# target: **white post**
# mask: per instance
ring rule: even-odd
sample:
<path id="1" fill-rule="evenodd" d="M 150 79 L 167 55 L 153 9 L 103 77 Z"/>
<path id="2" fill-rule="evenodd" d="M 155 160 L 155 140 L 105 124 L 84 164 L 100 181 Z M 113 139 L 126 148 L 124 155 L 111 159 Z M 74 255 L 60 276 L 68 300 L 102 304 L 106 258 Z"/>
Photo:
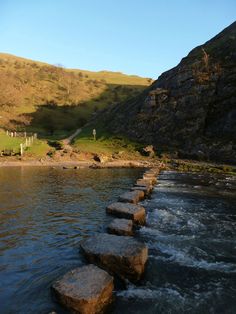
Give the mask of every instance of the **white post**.
<path id="1" fill-rule="evenodd" d="M 26 137 L 26 141 L 25 144 L 27 148 L 28 145 L 28 141 Z"/>
<path id="2" fill-rule="evenodd" d="M 17 134 L 15 130 L 14 135 L 15 138 Z"/>
<path id="3" fill-rule="evenodd" d="M 21 142 L 20 147 L 20 155 L 23 156 L 23 144 Z"/>
<path id="4" fill-rule="evenodd" d="M 37 139 L 37 133 L 34 133 L 34 138 Z"/>
<path id="5" fill-rule="evenodd" d="M 28 141 L 30 147 L 31 144 L 31 138 L 29 136 Z"/>
<path id="6" fill-rule="evenodd" d="M 9 134 L 8 129 L 6 132 L 7 137 Z"/>

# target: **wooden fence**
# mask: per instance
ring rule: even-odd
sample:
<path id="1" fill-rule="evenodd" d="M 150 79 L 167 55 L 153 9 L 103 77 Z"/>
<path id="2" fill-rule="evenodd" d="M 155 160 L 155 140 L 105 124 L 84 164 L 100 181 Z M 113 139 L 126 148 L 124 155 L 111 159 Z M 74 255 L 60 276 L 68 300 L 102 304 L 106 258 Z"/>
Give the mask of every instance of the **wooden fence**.
<path id="1" fill-rule="evenodd" d="M 26 148 L 31 146 L 32 145 L 33 145 L 35 139 L 37 139 L 37 133 L 24 132 L 8 131 L 7 129 L 6 134 L 7 136 L 12 137 L 17 137 L 22 138 L 22 143 L 20 144 L 19 151 L 20 155 L 23 156 L 24 152 L 26 149 Z M 0 152 L 1 157 L 2 156 L 5 155 L 10 156 L 8 155 L 13 155 L 15 154 L 15 150 L 13 149 L 4 149 L 4 150 Z"/>

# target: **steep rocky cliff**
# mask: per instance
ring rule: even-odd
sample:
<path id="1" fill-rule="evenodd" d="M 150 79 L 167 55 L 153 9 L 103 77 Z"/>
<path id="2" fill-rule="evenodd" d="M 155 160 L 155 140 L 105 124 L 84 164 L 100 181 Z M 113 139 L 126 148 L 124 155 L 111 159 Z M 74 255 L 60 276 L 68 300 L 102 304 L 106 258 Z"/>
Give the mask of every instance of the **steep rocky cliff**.
<path id="1" fill-rule="evenodd" d="M 236 161 L 236 33 L 236 21 L 215 37 L 201 46 L 195 48 L 174 68 L 164 73 L 148 88 L 139 96 L 121 104 L 111 108 L 103 114 L 103 119 L 110 130 L 117 134 L 123 134 L 141 142 L 152 144 L 157 148 L 167 151 L 177 151 L 179 156 L 230 162 Z"/>

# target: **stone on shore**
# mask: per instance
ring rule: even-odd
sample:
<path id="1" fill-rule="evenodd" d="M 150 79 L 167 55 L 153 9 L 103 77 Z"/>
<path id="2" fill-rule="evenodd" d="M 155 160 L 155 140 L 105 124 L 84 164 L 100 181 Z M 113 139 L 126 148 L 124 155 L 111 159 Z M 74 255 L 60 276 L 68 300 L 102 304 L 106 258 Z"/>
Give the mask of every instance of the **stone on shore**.
<path id="1" fill-rule="evenodd" d="M 144 192 L 140 190 L 135 190 L 137 191 L 126 192 L 119 197 L 119 201 L 123 202 L 127 202 L 137 204 L 140 200 L 144 199 Z"/>
<path id="2" fill-rule="evenodd" d="M 101 269 L 94 265 L 89 265 L 77 268 L 65 274 L 61 279 L 57 281 L 52 285 L 52 289 L 56 297 L 61 304 L 74 313 L 89 314 L 104 313 L 108 307 L 112 302 L 112 292 L 114 288 L 113 279 L 107 272 Z"/>
<path id="3" fill-rule="evenodd" d="M 109 233 L 118 235 L 131 236 L 133 235 L 133 221 L 131 220 L 126 219 L 122 219 L 116 218 L 118 219 L 114 219 L 109 225 L 107 229 Z"/>
<path id="4" fill-rule="evenodd" d="M 133 282 L 138 281 L 141 277 L 145 269 L 145 265 L 148 257 L 148 251 L 147 246 L 143 243 L 138 242 L 138 241 L 131 237 L 113 235 L 109 234 L 98 234 L 85 240 L 81 244 L 81 248 L 83 253 L 90 263 L 93 263 L 105 269 L 109 272 L 116 275 L 122 279 L 127 279 Z"/>
<path id="5" fill-rule="evenodd" d="M 140 224 L 145 224 L 146 218 L 145 208 L 139 205 L 137 205 L 129 203 L 119 202 L 115 202 L 117 203 L 113 203 L 107 206 L 106 210 L 108 214 L 111 214 L 117 217 L 121 218 L 130 219 L 134 221 L 135 223 Z"/>

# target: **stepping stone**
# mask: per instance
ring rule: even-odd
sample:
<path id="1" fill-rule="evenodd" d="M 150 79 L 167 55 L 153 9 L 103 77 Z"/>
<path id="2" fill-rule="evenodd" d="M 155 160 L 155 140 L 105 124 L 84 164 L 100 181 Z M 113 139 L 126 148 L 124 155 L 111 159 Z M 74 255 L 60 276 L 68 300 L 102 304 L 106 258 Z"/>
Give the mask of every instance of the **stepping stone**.
<path id="1" fill-rule="evenodd" d="M 147 184 L 152 185 L 152 180 L 150 179 L 138 179 L 136 182 L 136 184 L 141 184 L 139 185 L 143 184 Z"/>
<path id="2" fill-rule="evenodd" d="M 81 267 L 77 268 L 65 274 L 61 279 L 57 281 L 52 285 L 52 289 L 56 297 L 60 303 L 72 312 L 75 313 L 87 314 L 104 313 L 105 311 L 112 302 L 112 292 L 114 288 L 113 279 L 107 272 L 101 269 L 94 265 L 88 265 Z"/>
<path id="3" fill-rule="evenodd" d="M 137 191 L 126 192 L 119 197 L 119 201 L 123 202 L 127 202 L 137 204 L 140 200 L 144 199 L 144 192 L 140 190 L 135 190 Z"/>
<path id="4" fill-rule="evenodd" d="M 155 178 L 154 176 L 152 177 L 143 175 L 143 176 L 142 180 L 146 180 L 150 182 L 152 184 L 158 183 L 157 182 L 156 176 Z"/>
<path id="5" fill-rule="evenodd" d="M 150 172 L 146 172 L 142 175 L 149 177 L 155 177 L 158 175 L 155 173 Z"/>
<path id="6" fill-rule="evenodd" d="M 131 204 L 130 203 L 116 202 L 117 203 L 113 203 L 107 206 L 106 211 L 108 213 L 120 218 L 130 219 L 134 221 L 135 223 L 140 224 L 145 224 L 146 219 L 146 215 L 145 208 L 139 205 Z"/>
<path id="7" fill-rule="evenodd" d="M 122 219 L 116 218 L 118 219 L 114 219 L 110 224 L 107 229 L 108 231 L 108 233 L 113 234 L 127 236 L 132 236 L 133 234 L 133 221 L 131 220 L 126 219 Z"/>
<path id="8" fill-rule="evenodd" d="M 154 170 L 151 169 L 147 171 L 146 170 L 145 174 L 158 175 L 160 171 L 158 170 L 160 169 Z"/>
<path id="9" fill-rule="evenodd" d="M 122 279 L 127 279 L 131 281 L 131 282 L 135 282 L 139 280 L 143 274 L 145 269 L 145 265 L 148 257 L 148 251 L 147 246 L 143 243 L 138 242 L 138 241 L 131 237 L 121 236 L 106 234 L 101 233 L 93 236 L 85 240 L 81 244 L 81 248 L 83 253 L 90 263 L 93 263 L 105 269 L 109 272 L 116 275 Z"/>
<path id="10" fill-rule="evenodd" d="M 136 186 L 134 187 L 133 187 L 129 190 L 133 191 L 137 190 L 142 191 L 145 193 L 145 196 L 149 195 L 151 193 L 152 189 L 150 187 L 140 186 Z"/>

